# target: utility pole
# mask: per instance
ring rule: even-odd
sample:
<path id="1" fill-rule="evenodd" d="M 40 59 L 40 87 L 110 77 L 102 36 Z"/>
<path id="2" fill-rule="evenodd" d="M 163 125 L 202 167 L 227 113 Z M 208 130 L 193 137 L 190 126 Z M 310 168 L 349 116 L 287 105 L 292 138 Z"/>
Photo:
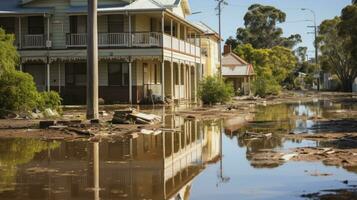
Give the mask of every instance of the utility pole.
<path id="1" fill-rule="evenodd" d="M 216 10 L 218 10 L 219 26 L 219 56 L 220 69 L 219 70 L 219 77 L 222 78 L 222 41 L 221 24 L 221 16 L 222 8 L 222 4 L 224 5 L 228 5 L 228 3 L 224 0 L 216 0 L 218 3 L 218 7 L 217 5 Z"/>
<path id="2" fill-rule="evenodd" d="M 317 88 L 319 92 L 320 90 L 320 72 L 319 65 L 318 50 L 318 46 L 317 35 L 318 27 L 316 21 L 316 13 L 312 10 L 308 8 L 303 8 L 300 10 L 307 11 L 308 11 L 312 13 L 314 20 L 313 18 L 314 26 L 308 26 L 308 28 L 313 28 L 314 30 L 314 36 L 315 42 L 314 40 L 315 54 L 315 63 L 318 68 L 318 83 Z"/>
<path id="3" fill-rule="evenodd" d="M 97 0 L 88 0 L 88 14 L 87 23 L 88 31 L 87 38 L 88 36 L 87 57 L 87 119 L 98 119 L 98 43 L 97 20 Z"/>

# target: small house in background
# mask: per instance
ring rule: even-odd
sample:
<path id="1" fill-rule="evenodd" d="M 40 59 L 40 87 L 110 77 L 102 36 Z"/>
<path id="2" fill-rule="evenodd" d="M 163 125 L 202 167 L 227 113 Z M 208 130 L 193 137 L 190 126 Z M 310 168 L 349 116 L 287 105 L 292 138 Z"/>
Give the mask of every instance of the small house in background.
<path id="1" fill-rule="evenodd" d="M 251 91 L 251 84 L 255 77 L 255 73 L 254 70 L 253 65 L 252 65 L 248 63 L 233 52 L 230 45 L 225 45 L 224 47 L 224 51 L 222 59 L 222 75 L 226 80 L 227 81 L 232 83 L 234 87 L 236 94 L 240 94 L 249 95 Z"/>

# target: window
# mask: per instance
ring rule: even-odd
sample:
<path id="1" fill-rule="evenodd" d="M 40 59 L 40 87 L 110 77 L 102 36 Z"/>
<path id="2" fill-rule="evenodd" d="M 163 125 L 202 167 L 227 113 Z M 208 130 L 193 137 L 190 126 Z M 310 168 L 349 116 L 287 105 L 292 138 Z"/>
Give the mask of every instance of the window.
<path id="1" fill-rule="evenodd" d="M 128 63 L 112 63 L 108 64 L 108 82 L 110 86 L 128 86 L 129 84 L 129 70 Z"/>
<path id="2" fill-rule="evenodd" d="M 31 16 L 29 17 L 28 18 L 28 34 L 35 34 L 33 35 L 40 34 L 44 34 L 44 18 L 41 16 Z"/>
<path id="3" fill-rule="evenodd" d="M 14 34 L 15 32 L 15 18 L 11 17 L 0 17 L 0 28 L 4 29 L 6 32 L 7 33 Z"/>
<path id="4" fill-rule="evenodd" d="M 86 67 L 87 69 L 86 63 L 67 63 L 65 66 L 65 75 L 66 85 L 75 86 L 85 86 L 86 84 Z"/>
<path id="5" fill-rule="evenodd" d="M 108 32 L 111 33 L 120 33 L 124 32 L 124 16 L 122 15 L 109 15 L 108 18 Z"/>
<path id="6" fill-rule="evenodd" d="M 70 16 L 70 33 L 75 33 L 79 32 L 77 30 L 77 25 L 78 17 L 76 16 Z"/>

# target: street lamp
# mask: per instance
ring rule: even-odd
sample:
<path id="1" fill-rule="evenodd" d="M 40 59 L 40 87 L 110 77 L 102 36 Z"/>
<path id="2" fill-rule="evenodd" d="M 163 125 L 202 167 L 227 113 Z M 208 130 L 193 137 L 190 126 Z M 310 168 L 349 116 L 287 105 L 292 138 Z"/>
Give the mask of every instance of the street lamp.
<path id="1" fill-rule="evenodd" d="M 219 24 L 219 56 L 220 68 L 220 72 L 219 77 L 222 78 L 222 41 L 221 24 L 221 18 L 222 4 L 224 5 L 228 5 L 228 3 L 224 0 L 216 0 L 218 3 L 218 5 L 216 9 L 218 10 Z"/>
<path id="2" fill-rule="evenodd" d="M 308 11 L 312 13 L 314 20 L 313 18 L 314 26 L 307 26 L 310 28 L 314 28 L 314 34 L 315 42 L 314 40 L 315 54 L 315 61 L 317 68 L 319 63 L 318 54 L 318 47 L 317 34 L 317 30 L 318 26 L 317 28 L 316 18 L 316 14 L 314 10 L 307 8 L 301 8 L 302 11 Z M 318 91 L 320 91 L 320 71 L 319 69 L 318 82 Z"/>

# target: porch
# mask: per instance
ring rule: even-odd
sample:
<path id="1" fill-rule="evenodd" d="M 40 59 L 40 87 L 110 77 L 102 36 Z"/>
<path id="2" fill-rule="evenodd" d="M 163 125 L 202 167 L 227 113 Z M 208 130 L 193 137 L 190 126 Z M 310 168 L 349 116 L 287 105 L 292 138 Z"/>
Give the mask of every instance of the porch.
<path id="1" fill-rule="evenodd" d="M 196 100 L 197 88 L 195 85 L 196 81 L 195 76 L 195 66 L 181 63 L 171 63 L 167 61 L 162 62 L 154 60 L 134 60 L 130 62 L 124 59 L 118 60 L 102 60 L 99 63 L 99 98 L 103 99 L 106 104 L 129 103 L 131 102 L 135 104 L 140 102 L 151 95 L 155 95 L 159 97 L 169 97 L 176 100 Z M 29 62 L 21 64 L 21 70 L 32 75 L 39 91 L 47 91 L 51 90 L 59 92 L 64 101 L 64 104 L 85 104 L 86 96 L 86 64 L 85 60 L 80 60 L 76 61 L 54 61 L 48 65 L 43 62 Z M 171 66 L 173 66 L 173 74 L 171 74 Z"/>

